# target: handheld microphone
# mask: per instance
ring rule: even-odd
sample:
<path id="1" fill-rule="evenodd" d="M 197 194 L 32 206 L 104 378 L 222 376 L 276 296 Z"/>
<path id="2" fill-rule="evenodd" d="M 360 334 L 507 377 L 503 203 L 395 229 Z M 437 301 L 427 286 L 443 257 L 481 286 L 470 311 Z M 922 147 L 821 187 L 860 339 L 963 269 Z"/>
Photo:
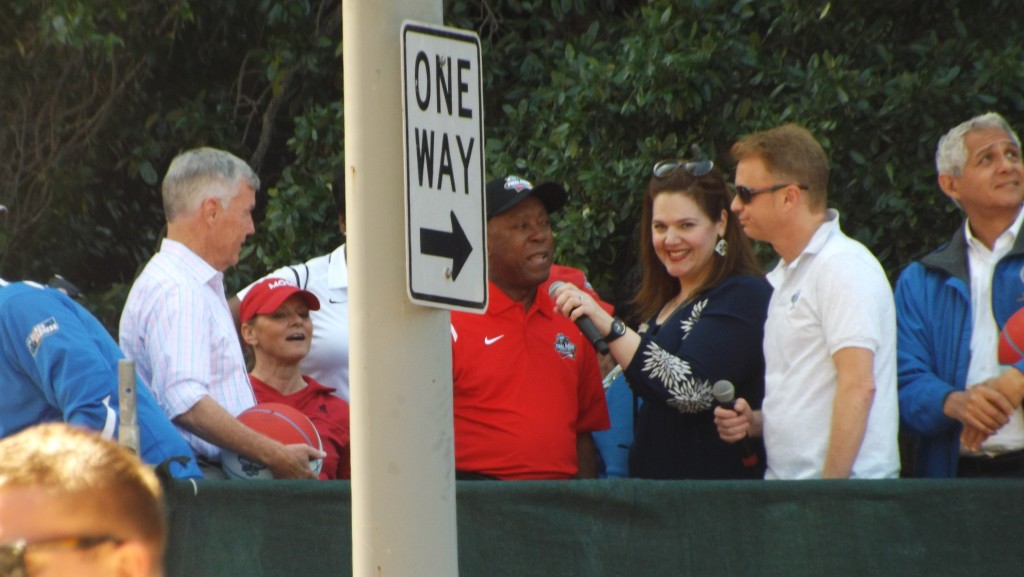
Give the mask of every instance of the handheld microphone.
<path id="1" fill-rule="evenodd" d="M 588 316 L 584 315 L 575 320 L 575 324 L 599 354 L 609 354 L 609 347 L 602 337 L 591 319 Z M 548 291 L 550 297 L 554 298 L 556 290 L 567 283 L 559 280 L 552 283 L 549 287 Z"/>
<path id="2" fill-rule="evenodd" d="M 720 380 L 715 382 L 712 388 L 712 394 L 720 406 L 730 410 L 734 410 L 735 399 L 735 389 L 733 384 L 727 380 Z M 741 453 L 741 460 L 743 465 L 748 468 L 757 468 L 759 461 L 757 454 L 750 445 L 749 437 L 745 437 L 739 441 Z"/>

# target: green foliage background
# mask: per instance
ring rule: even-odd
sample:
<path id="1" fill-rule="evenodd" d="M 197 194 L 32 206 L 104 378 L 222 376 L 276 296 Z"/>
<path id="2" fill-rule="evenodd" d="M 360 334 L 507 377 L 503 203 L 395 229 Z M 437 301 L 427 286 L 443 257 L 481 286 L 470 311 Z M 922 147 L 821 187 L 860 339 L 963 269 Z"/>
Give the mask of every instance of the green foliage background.
<path id="1" fill-rule="evenodd" d="M 800 0 L 445 0 L 445 24 L 478 32 L 483 42 L 487 168 L 492 176 L 515 173 L 535 181 L 556 180 L 565 183 L 573 198 L 557 224 L 557 261 L 585 268 L 598 290 L 614 299 L 628 297 L 626 278 L 635 261 L 639 198 L 655 160 L 689 154 L 694 145 L 729 172 L 727 149 L 742 134 L 788 122 L 804 124 L 821 139 L 832 162 L 831 204 L 842 212 L 844 230 L 873 249 L 892 278 L 913 258 L 947 240 L 961 216 L 935 186 L 934 149 L 940 134 L 973 115 L 995 109 L 1017 127 L 1024 121 L 1024 74 L 1019 9 L 1009 0 L 863 0 L 847 2 Z M 87 290 L 89 306 L 113 329 L 131 279 L 157 245 L 163 227 L 158 180 L 177 151 L 204 144 L 231 150 L 258 168 L 266 194 L 259 208 L 260 223 L 227 283 L 230 289 L 271 269 L 326 252 L 341 242 L 327 186 L 343 159 L 340 0 L 168 0 L 140 3 L 123 0 L 9 0 L 0 10 L 9 32 L 0 45 L 0 105 L 29 88 L 41 89 L 72 58 L 85 70 L 138 69 L 119 92 L 108 94 L 115 106 L 88 141 L 35 174 L 55 194 L 43 215 L 16 235 L 4 231 L 3 277 L 43 279 L 58 271 Z M 8 181 L 0 184 L 0 203 L 7 203 L 20 191 Z M 772 251 L 758 248 L 768 263 Z"/>

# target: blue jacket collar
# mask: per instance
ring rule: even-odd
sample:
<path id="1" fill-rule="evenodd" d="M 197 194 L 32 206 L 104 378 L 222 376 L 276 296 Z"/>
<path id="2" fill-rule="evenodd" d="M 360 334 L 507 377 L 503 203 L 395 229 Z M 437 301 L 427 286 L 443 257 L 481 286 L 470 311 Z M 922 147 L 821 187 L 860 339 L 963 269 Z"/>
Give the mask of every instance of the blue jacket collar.
<path id="1" fill-rule="evenodd" d="M 967 257 L 967 245 L 964 228 L 967 224 L 966 219 L 953 235 L 951 241 L 923 257 L 920 262 L 926 267 L 939 270 L 962 281 L 969 286 L 969 279 Z M 1007 255 L 1007 257 L 1020 255 L 1024 254 L 1024 234 L 1017 234 L 1013 247 Z"/>

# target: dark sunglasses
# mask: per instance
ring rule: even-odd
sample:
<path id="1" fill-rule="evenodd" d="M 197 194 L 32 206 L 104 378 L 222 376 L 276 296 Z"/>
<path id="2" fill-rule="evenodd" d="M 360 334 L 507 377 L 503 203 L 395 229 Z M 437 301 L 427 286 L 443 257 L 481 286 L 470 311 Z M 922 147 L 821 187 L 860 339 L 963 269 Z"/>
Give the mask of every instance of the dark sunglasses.
<path id="1" fill-rule="evenodd" d="M 652 174 L 655 178 L 662 179 L 668 177 L 680 168 L 693 177 L 698 178 L 710 173 L 714 166 L 714 162 L 710 160 L 694 161 L 688 161 L 677 159 L 661 160 L 653 166 Z"/>
<path id="2" fill-rule="evenodd" d="M 31 549 L 53 549 L 76 550 L 82 551 L 91 549 L 106 543 L 123 544 L 125 540 L 112 536 L 88 536 L 84 537 L 67 537 L 31 542 L 21 540 L 0 545 L 0 577 L 29 577 L 25 565 L 25 554 Z"/>
<path id="3" fill-rule="evenodd" d="M 777 191 L 788 186 L 796 186 L 803 190 L 809 190 L 808 186 L 804 184 L 794 183 L 784 183 L 758 189 L 752 189 L 748 187 L 740 185 L 735 186 L 736 193 L 740 200 L 744 204 L 748 204 L 752 201 L 752 197 L 759 194 Z"/>

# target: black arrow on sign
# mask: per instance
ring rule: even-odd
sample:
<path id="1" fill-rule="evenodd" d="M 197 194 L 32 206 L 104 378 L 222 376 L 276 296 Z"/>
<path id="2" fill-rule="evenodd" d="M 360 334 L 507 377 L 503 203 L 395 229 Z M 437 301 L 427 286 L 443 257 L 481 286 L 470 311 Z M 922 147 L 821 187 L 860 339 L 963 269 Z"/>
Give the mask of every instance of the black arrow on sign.
<path id="1" fill-rule="evenodd" d="M 473 249 L 454 212 L 450 211 L 452 228 L 451 232 L 420 228 L 420 240 L 421 254 L 452 259 L 452 279 L 455 281 Z"/>

